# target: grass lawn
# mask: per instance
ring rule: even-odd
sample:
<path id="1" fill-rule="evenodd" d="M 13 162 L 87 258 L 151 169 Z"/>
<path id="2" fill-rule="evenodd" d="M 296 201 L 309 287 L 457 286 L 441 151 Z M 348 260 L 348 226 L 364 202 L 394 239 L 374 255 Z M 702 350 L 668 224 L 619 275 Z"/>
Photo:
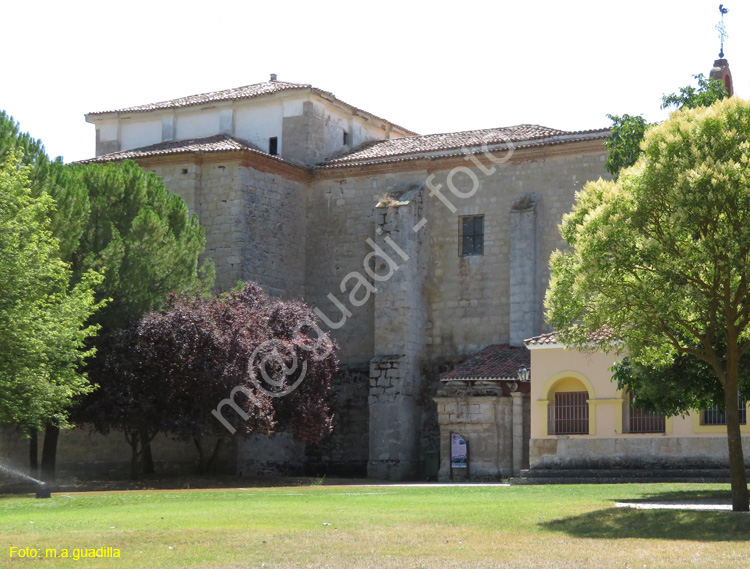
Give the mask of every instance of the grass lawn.
<path id="1" fill-rule="evenodd" d="M 750 514 L 707 511 L 641 510 L 614 508 L 619 501 L 695 499 L 728 494 L 726 485 L 583 485 L 575 486 L 457 487 L 331 486 L 301 486 L 238 489 L 60 493 L 41 501 L 28 496 L 0 496 L 0 567 L 241 568 L 494 568 L 646 568 L 714 567 L 724 569 L 750 567 Z M 73 559 L 74 549 L 119 548 L 120 558 Z M 40 549 L 38 559 L 10 557 L 11 547 Z M 45 557 L 47 548 L 57 550 L 58 558 Z M 65 549 L 72 558 L 59 558 Z"/>

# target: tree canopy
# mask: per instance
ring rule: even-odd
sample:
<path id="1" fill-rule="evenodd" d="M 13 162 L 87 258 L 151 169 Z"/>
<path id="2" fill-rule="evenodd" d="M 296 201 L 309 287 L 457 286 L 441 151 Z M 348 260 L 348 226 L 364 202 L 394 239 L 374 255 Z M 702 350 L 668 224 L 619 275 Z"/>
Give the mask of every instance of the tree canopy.
<path id="1" fill-rule="evenodd" d="M 94 287 L 102 281 L 101 275 L 90 270 L 80 275 L 77 284 L 71 287 L 72 271 L 59 259 L 59 244 L 51 233 L 49 215 L 54 202 L 48 195 L 32 196 L 30 167 L 22 167 L 20 155 L 14 150 L 9 150 L 0 157 L 0 424 L 16 426 L 24 431 L 41 428 L 50 420 L 65 424 L 67 410 L 76 398 L 90 391 L 90 385 L 79 367 L 92 352 L 85 344 L 96 332 L 97 326 L 86 324 L 99 306 L 94 299 Z"/>
<path id="2" fill-rule="evenodd" d="M 606 166 L 607 170 L 616 180 L 622 170 L 635 164 L 641 153 L 641 145 L 646 131 L 651 125 L 641 116 L 624 114 L 620 116 L 614 115 L 606 115 L 612 121 L 611 134 L 604 144 L 609 151 Z M 688 86 L 680 88 L 679 93 L 674 93 L 662 96 L 661 109 L 677 109 L 703 107 L 708 106 L 728 96 L 727 90 L 721 81 L 710 79 L 700 74 L 694 76 L 698 83 L 698 87 Z"/>
<path id="3" fill-rule="evenodd" d="M 554 253 L 551 259 L 551 280 L 546 299 L 547 319 L 561 331 L 561 340 L 578 348 L 591 343 L 591 333 L 607 325 L 622 342 L 615 347 L 626 351 L 633 363 L 660 371 L 673 367 L 676 358 L 694 358 L 714 372 L 706 375 L 708 392 L 722 391 L 725 401 L 734 509 L 748 510 L 748 496 L 740 434 L 737 395 L 740 385 L 740 361 L 750 350 L 750 169 L 750 103 L 730 98 L 707 108 L 677 110 L 665 123 L 648 129 L 643 144 L 643 154 L 634 167 L 622 171 L 618 180 L 589 182 L 578 195 L 572 212 L 564 216 L 560 231 L 570 249 Z M 613 345 L 602 339 L 600 348 L 611 351 Z"/>
<path id="4" fill-rule="evenodd" d="M 87 347 L 94 349 L 107 340 L 106 336 L 135 321 L 143 314 L 162 306 L 170 292 L 207 292 L 213 284 L 213 264 L 209 258 L 199 269 L 199 258 L 205 247 L 204 231 L 195 215 L 191 215 L 182 199 L 168 191 L 158 176 L 146 172 L 133 162 L 112 163 L 63 164 L 61 159 L 49 160 L 41 143 L 20 130 L 19 125 L 7 114 L 0 111 L 0 156 L 21 156 L 30 195 L 50 205 L 45 209 L 48 219 L 46 228 L 58 242 L 56 253 L 70 268 L 69 289 L 77 286 L 93 288 L 95 301 L 100 309 L 89 314 L 89 323 L 100 327 L 98 336 L 87 336 Z M 51 413 L 48 418 L 42 464 L 44 476 L 54 476 L 54 455 L 58 424 L 64 424 L 65 413 Z M 103 275 L 102 279 L 91 279 L 93 272 Z M 100 379 L 90 373 L 89 378 L 96 384 Z M 70 405 L 72 398 L 63 399 Z"/>
<path id="5" fill-rule="evenodd" d="M 328 400 L 332 374 L 336 367 L 335 346 L 329 337 L 314 332 L 315 315 L 301 302 L 272 301 L 256 283 L 247 283 L 240 289 L 209 298 L 201 296 L 172 295 L 165 309 L 144 315 L 138 322 L 112 336 L 101 348 L 93 365 L 94 374 L 100 378 L 102 389 L 89 397 L 81 418 L 101 432 L 117 429 L 125 431 L 132 448 L 132 476 L 137 474 L 137 459 L 143 448 L 158 433 L 167 433 L 177 438 L 195 441 L 203 470 L 210 468 L 221 440 L 230 434 L 272 433 L 276 429 L 290 430 L 297 438 L 316 443 L 332 428 Z M 221 421 L 210 412 L 231 396 L 243 414 L 230 406 L 220 406 Z M 213 437 L 218 444 L 209 458 L 203 447 L 204 437 Z M 272 383 L 264 385 L 263 373 Z"/>
<path id="6" fill-rule="evenodd" d="M 213 283 L 213 265 L 209 258 L 199 270 L 199 257 L 205 249 L 205 233 L 196 215 L 191 215 L 185 203 L 179 196 L 171 194 L 159 177 L 142 169 L 135 162 L 66 164 L 48 158 L 41 143 L 20 130 L 19 125 L 4 112 L 0 111 L 0 156 L 20 151 L 27 168 L 32 195 L 39 196 L 46 194 L 53 198 L 55 206 L 49 209 L 50 228 L 60 244 L 59 255 L 72 266 L 74 284 L 89 270 L 100 272 L 105 278 L 97 287 L 97 300 L 110 299 L 106 307 L 95 315 L 95 322 L 103 325 L 103 332 L 125 326 L 147 312 L 160 306 L 171 292 L 202 290 L 207 293 Z"/>
<path id="7" fill-rule="evenodd" d="M 69 165 L 65 185 L 57 189 L 56 201 L 69 198 L 82 191 L 87 203 L 79 218 L 80 232 L 70 246 L 70 261 L 76 277 L 93 268 L 106 277 L 97 290 L 99 298 L 110 298 L 111 302 L 95 318 L 102 325 L 104 333 L 127 325 L 149 311 L 161 307 L 170 292 L 207 292 L 213 283 L 213 266 L 210 260 L 199 269 L 199 257 L 205 249 L 205 233 L 196 215 L 191 215 L 183 199 L 169 192 L 160 177 L 145 171 L 132 161 L 100 164 L 96 163 Z"/>

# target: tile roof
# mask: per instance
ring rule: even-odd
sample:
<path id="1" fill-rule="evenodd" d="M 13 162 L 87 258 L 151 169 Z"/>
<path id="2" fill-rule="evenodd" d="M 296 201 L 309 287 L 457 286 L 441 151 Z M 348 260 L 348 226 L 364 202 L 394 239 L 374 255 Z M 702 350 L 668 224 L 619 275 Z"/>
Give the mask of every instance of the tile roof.
<path id="1" fill-rule="evenodd" d="M 129 159 L 135 159 L 164 155 L 187 153 L 209 153 L 233 151 L 247 151 L 263 155 L 269 158 L 284 162 L 280 157 L 271 155 L 258 149 L 255 145 L 237 138 L 223 134 L 204 138 L 162 142 L 145 147 L 111 153 L 80 161 L 80 163 L 101 162 L 106 162 Z"/>
<path id="2" fill-rule="evenodd" d="M 530 353 L 525 347 L 513 347 L 503 344 L 496 344 L 487 346 L 449 372 L 441 375 L 442 381 L 457 380 L 516 379 L 519 368 L 523 367 L 530 368 Z"/>
<path id="3" fill-rule="evenodd" d="M 525 345 L 529 346 L 530 345 L 534 346 L 541 345 L 549 345 L 558 344 L 556 336 L 557 332 L 552 332 L 550 333 L 544 334 L 524 340 Z"/>
<path id="4" fill-rule="evenodd" d="M 565 131 L 537 125 L 524 124 L 516 126 L 438 134 L 420 135 L 373 142 L 361 148 L 347 154 L 330 159 L 318 167 L 333 168 L 367 164 L 396 162 L 428 157 L 464 156 L 463 148 L 480 150 L 505 148 L 508 144 L 515 148 L 555 144 L 593 139 L 605 139 L 609 134 L 609 129 L 603 129 L 580 131 Z"/>
<path id="5" fill-rule="evenodd" d="M 316 88 L 309 84 L 300 84 L 274 80 L 235 88 L 189 96 L 153 103 L 105 111 L 89 112 L 86 117 L 117 113 L 138 113 L 169 109 L 177 109 L 191 106 L 202 105 L 216 102 L 245 100 L 286 91 L 308 91 L 330 101 L 335 101 L 348 108 L 356 114 L 364 114 L 392 125 L 408 134 L 417 134 L 410 130 L 337 99 L 333 93 Z"/>
<path id="6" fill-rule="evenodd" d="M 524 340 L 525 346 L 563 345 L 562 342 L 559 342 L 557 337 L 558 331 L 554 331 Z M 596 331 L 589 334 L 589 338 L 592 343 L 596 343 L 605 340 L 617 340 L 613 329 L 608 326 L 604 326 Z"/>
<path id="7" fill-rule="evenodd" d="M 290 90 L 313 90 L 312 86 L 308 84 L 301 84 L 277 81 L 269 81 L 261 83 L 223 90 L 194 95 L 153 103 L 128 107 L 114 110 L 92 112 L 88 115 L 97 115 L 113 113 L 128 113 L 147 112 L 165 109 L 173 109 L 222 101 L 232 101 L 252 98 Z"/>

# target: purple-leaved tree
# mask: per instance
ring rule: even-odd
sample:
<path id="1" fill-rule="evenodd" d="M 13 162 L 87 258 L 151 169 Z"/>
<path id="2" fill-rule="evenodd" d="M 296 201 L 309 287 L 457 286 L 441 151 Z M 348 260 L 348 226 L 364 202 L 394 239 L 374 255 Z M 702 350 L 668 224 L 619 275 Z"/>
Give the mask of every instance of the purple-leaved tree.
<path id="1" fill-rule="evenodd" d="M 221 444 L 231 435 L 248 436 L 255 433 L 272 433 L 279 429 L 288 430 L 301 440 L 316 443 L 331 430 L 332 418 L 328 402 L 332 375 L 336 368 L 335 344 L 318 329 L 313 311 L 301 302 L 272 300 L 256 283 L 246 283 L 243 288 L 209 298 L 172 295 L 163 310 L 146 314 L 135 324 L 113 335 L 99 350 L 90 372 L 100 387 L 86 403 L 79 418 L 101 433 L 122 429 L 131 447 L 131 476 L 137 477 L 143 450 L 158 433 L 166 433 L 183 440 L 193 440 L 198 452 L 200 473 L 213 471 Z M 219 421 L 212 411 L 231 395 L 235 408 L 225 405 Z M 214 440 L 213 450 L 204 448 L 206 438 Z"/>

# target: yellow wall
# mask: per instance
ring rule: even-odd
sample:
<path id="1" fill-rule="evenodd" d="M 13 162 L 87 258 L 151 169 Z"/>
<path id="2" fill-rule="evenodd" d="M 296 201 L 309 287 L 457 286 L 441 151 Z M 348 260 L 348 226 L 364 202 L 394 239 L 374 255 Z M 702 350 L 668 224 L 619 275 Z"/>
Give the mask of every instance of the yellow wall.
<path id="1" fill-rule="evenodd" d="M 555 345 L 553 346 L 531 347 L 531 439 L 558 438 L 547 434 L 547 406 L 553 398 L 556 391 L 578 391 L 583 384 L 589 392 L 589 408 L 590 422 L 589 435 L 564 435 L 568 437 L 609 438 L 614 437 L 633 438 L 656 437 L 700 437 L 726 435 L 726 427 L 701 425 L 699 412 L 694 412 L 685 417 L 678 416 L 666 419 L 666 433 L 630 434 L 622 432 L 623 405 L 626 395 L 619 391 L 615 382 L 611 381 L 612 373 L 609 369 L 615 361 L 622 357 L 615 354 L 606 354 L 599 352 L 582 352 Z M 743 432 L 750 432 L 750 425 L 744 425 Z"/>

